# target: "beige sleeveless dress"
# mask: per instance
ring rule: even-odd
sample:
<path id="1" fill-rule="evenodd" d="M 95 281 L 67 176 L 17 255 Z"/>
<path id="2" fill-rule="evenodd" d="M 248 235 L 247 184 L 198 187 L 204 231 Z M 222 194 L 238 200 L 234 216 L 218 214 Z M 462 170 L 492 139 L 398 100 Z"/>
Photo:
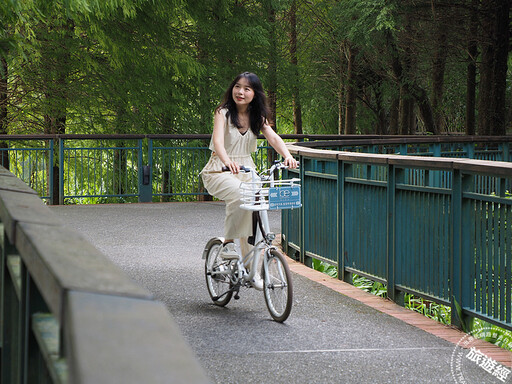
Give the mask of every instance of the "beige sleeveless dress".
<path id="1" fill-rule="evenodd" d="M 211 156 L 208 162 L 201 172 L 203 183 L 208 192 L 220 200 L 224 200 L 226 204 L 226 214 L 224 228 L 224 235 L 226 239 L 233 239 L 246 237 L 252 235 L 252 216 L 251 211 L 244 210 L 240 208 L 240 195 L 239 186 L 242 181 L 250 181 L 252 176 L 248 173 L 240 172 L 237 176 L 228 172 L 216 173 L 209 173 L 212 171 L 220 171 L 224 165 L 216 154 L 212 137 L 209 148 L 212 152 Z M 221 112 L 225 118 L 224 131 L 224 145 L 227 153 L 231 160 L 236 161 L 238 164 L 255 168 L 251 153 L 257 151 L 257 137 L 250 129 L 242 135 L 226 116 L 227 109 L 222 109 Z"/>

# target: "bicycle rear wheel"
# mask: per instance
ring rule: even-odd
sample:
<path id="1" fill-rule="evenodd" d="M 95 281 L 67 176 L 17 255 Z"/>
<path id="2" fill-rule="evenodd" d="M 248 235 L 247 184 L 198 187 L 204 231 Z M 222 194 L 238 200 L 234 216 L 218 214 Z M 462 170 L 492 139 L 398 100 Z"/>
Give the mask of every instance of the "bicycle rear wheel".
<path id="1" fill-rule="evenodd" d="M 267 266 L 267 270 L 268 274 L 265 273 L 265 267 L 262 268 L 262 276 L 264 280 L 264 289 L 263 289 L 266 305 L 272 318 L 278 322 L 284 322 L 288 317 L 292 308 L 293 290 L 290 270 L 283 255 L 277 249 L 270 249 L 265 255 Z"/>
<path id="2" fill-rule="evenodd" d="M 229 271 L 229 261 L 223 260 L 220 256 L 220 251 L 222 247 L 222 243 L 220 240 L 211 243 L 208 249 L 205 262 L 205 275 L 208 292 L 214 303 L 219 306 L 224 306 L 228 304 L 232 297 L 233 293 L 230 289 L 231 285 L 230 277 L 229 273 L 223 273 Z"/>

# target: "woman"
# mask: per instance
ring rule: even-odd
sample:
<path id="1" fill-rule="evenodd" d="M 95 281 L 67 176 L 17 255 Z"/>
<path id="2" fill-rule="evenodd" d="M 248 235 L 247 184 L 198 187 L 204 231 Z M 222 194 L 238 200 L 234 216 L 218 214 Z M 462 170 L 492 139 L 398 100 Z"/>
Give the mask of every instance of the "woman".
<path id="1" fill-rule="evenodd" d="M 250 174 L 240 173 L 240 165 L 255 168 L 251 153 L 257 151 L 257 135 L 261 132 L 269 143 L 284 159 L 284 164 L 292 168 L 297 168 L 297 162 L 291 155 L 283 141 L 269 125 L 267 118 L 269 114 L 264 91 L 260 80 L 254 73 L 244 72 L 236 77 L 226 91 L 222 103 L 215 109 L 213 134 L 209 147 L 212 153 L 209 161 L 201 172 L 205 188 L 212 195 L 226 203 L 226 215 L 224 227 L 225 240 L 220 256 L 227 259 L 238 258 L 234 243 L 234 238 L 239 238 L 242 251 L 244 255 L 250 250 L 246 238 L 252 234 L 251 212 L 240 208 L 240 197 L 239 186 L 242 181 L 250 181 Z M 261 278 L 252 283 L 257 288 L 262 288 Z M 219 172 L 223 166 L 228 167 L 231 172 Z"/>

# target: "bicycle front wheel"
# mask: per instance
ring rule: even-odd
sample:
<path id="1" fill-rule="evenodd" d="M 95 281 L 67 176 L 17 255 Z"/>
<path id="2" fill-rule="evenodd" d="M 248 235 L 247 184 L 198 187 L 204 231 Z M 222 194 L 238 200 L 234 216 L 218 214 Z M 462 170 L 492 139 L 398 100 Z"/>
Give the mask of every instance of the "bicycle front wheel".
<path id="1" fill-rule="evenodd" d="M 268 268 L 262 267 L 262 277 L 264 281 L 264 294 L 266 305 L 272 318 L 278 322 L 284 322 L 288 317 L 292 308 L 293 290 L 290 270 L 283 255 L 277 249 L 272 249 L 265 253 L 265 262 Z"/>
<path id="2" fill-rule="evenodd" d="M 231 289 L 231 284 L 229 272 L 229 261 L 223 260 L 220 256 L 220 251 L 222 247 L 222 242 L 219 240 L 212 243 L 208 249 L 205 262 L 205 273 L 207 288 L 211 298 L 216 305 L 220 306 L 224 306 L 228 304 L 232 297 L 233 293 Z"/>

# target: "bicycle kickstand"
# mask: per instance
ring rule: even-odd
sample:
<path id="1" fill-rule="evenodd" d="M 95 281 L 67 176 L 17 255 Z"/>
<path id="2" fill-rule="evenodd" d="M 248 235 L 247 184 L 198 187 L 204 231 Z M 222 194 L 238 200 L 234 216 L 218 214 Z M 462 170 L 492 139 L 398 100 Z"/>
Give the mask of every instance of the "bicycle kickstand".
<path id="1" fill-rule="evenodd" d="M 230 289 L 219 296 L 216 296 L 212 298 L 213 301 L 217 301 L 219 300 L 226 295 L 231 292 L 235 292 L 234 299 L 237 300 L 240 298 L 239 293 L 240 286 L 241 285 L 237 284 L 231 288 Z"/>

